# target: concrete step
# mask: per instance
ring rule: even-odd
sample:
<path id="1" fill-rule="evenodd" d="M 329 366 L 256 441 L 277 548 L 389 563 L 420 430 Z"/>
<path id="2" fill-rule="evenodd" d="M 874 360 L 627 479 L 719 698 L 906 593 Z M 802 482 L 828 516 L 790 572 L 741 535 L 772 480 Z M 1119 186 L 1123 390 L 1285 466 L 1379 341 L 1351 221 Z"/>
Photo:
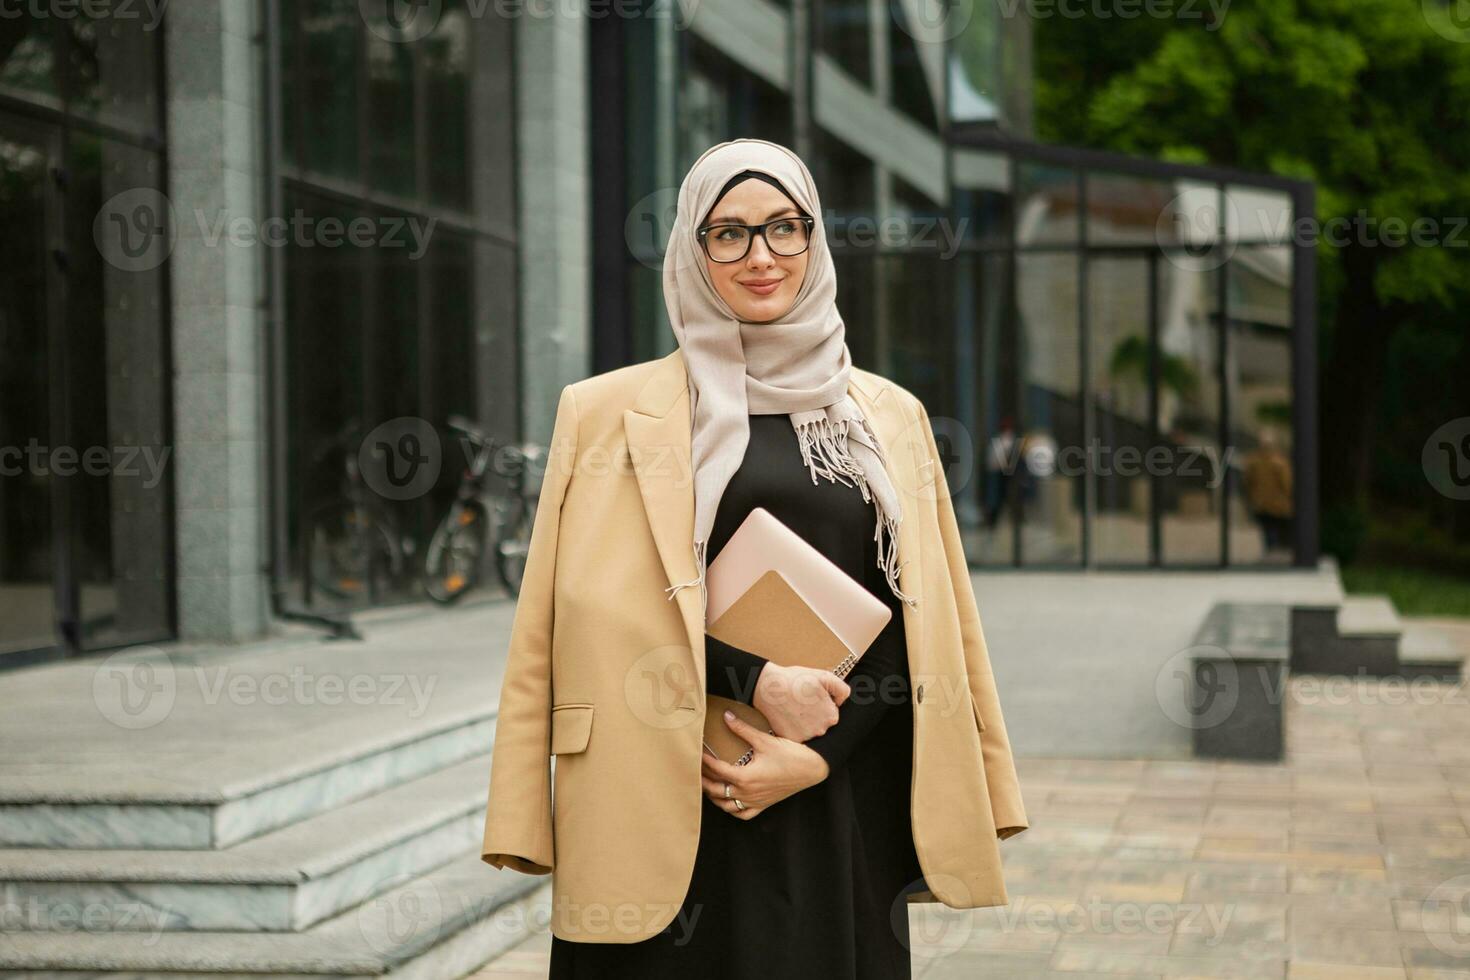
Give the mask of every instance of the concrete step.
<path id="1" fill-rule="evenodd" d="M 385 744 L 354 745 L 351 754 L 315 754 L 306 749 L 290 766 L 236 785 L 201 792 L 181 787 L 174 793 L 163 787 L 150 788 L 145 795 L 114 795 L 70 786 L 38 796 L 15 788 L 0 793 L 0 847 L 95 848 L 225 848 L 453 764 L 483 750 L 490 742 L 494 718 L 488 716 L 436 731 L 397 731 L 394 740 Z"/>
<path id="2" fill-rule="evenodd" d="M 417 980 L 448 980 L 465 976 L 528 937 L 534 928 L 545 928 L 549 910 L 548 878 L 492 868 L 480 859 L 478 846 L 428 874 L 394 881 L 374 899 L 299 933 L 199 932 L 0 932 L 0 976 L 17 975 L 40 980 L 67 978 L 190 978 L 220 980 L 224 977 L 349 978 L 387 976 Z"/>
<path id="3" fill-rule="evenodd" d="M 0 875 L 6 907 L 12 910 L 11 929 L 72 931 L 83 925 L 88 932 L 139 931 L 155 934 L 176 931 L 299 931 L 368 900 L 404 876 L 416 876 L 454 859 L 481 841 L 491 758 L 484 754 L 222 850 L 0 849 Z"/>
<path id="4" fill-rule="evenodd" d="M 1383 595 L 1347 595 L 1336 616 L 1338 671 L 1369 676 L 1396 676 L 1400 674 L 1399 645 L 1403 630 L 1402 623 L 1390 599 Z"/>
<path id="5" fill-rule="evenodd" d="M 1337 611 L 1337 629 L 1340 637 L 1400 637 L 1403 632 L 1403 624 L 1391 600 L 1385 595 L 1347 595 Z"/>
<path id="6" fill-rule="evenodd" d="M 1432 676 L 1447 679 L 1456 679 L 1462 676 L 1466 662 L 1470 657 L 1470 618 L 1403 616 L 1404 631 L 1400 643 L 1399 658 L 1402 672 L 1419 676 Z"/>
<path id="7" fill-rule="evenodd" d="M 374 626 L 364 644 L 283 643 L 214 649 L 145 646 L 0 675 L 0 802 L 0 847 L 97 848 L 224 848 L 488 751 L 504 665 L 504 644 L 483 642 L 508 630 L 513 607 L 505 604 Z"/>

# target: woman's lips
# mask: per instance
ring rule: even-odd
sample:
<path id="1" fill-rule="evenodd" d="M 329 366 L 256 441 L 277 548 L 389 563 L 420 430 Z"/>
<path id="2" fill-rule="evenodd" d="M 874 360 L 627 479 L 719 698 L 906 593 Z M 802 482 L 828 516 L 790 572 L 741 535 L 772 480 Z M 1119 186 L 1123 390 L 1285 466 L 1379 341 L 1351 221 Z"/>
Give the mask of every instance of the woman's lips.
<path id="1" fill-rule="evenodd" d="M 759 295 L 768 295 L 772 293 L 780 287 L 782 280 L 778 279 L 770 279 L 766 280 L 752 280 L 740 282 L 740 285 Z"/>

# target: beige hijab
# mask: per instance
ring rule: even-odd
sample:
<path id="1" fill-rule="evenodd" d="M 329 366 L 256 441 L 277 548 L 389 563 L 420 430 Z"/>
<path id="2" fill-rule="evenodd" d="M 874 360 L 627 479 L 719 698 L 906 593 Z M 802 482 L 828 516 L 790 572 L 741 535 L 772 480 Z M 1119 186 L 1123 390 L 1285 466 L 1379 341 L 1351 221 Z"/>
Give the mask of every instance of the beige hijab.
<path id="1" fill-rule="evenodd" d="M 843 320 L 835 303 L 836 279 L 815 184 L 804 162 L 788 148 L 760 139 L 739 139 L 712 146 L 695 161 L 680 187 L 675 220 L 663 265 L 663 290 L 670 323 L 680 346 L 690 386 L 692 458 L 695 498 L 694 549 L 698 577 L 667 588 L 671 600 L 680 588 L 698 584 L 707 610 L 706 548 L 721 495 L 743 460 L 749 439 L 748 414 L 789 414 L 814 484 L 818 476 L 860 487 L 864 500 L 875 501 L 879 563 L 895 596 L 912 606 L 917 600 L 899 591 L 897 545 L 901 517 L 899 497 L 887 472 L 883 450 L 855 401 L 847 394 L 851 364 Z M 748 168 L 775 177 L 800 209 L 815 219 L 805 276 L 791 308 L 775 322 L 744 324 L 714 289 L 696 232 L 727 180 Z"/>

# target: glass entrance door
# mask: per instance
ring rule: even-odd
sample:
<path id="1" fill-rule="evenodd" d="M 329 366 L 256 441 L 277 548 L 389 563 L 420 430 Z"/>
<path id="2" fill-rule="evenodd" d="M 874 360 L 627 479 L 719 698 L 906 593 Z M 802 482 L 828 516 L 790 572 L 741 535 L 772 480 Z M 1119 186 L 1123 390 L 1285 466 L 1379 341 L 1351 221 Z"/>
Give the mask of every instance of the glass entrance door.
<path id="1" fill-rule="evenodd" d="M 59 158 L 57 134 L 44 127 L 29 126 L 0 117 L 0 228 L 0 269 L 4 270 L 5 289 L 0 289 L 0 667 L 53 655 L 61 644 L 58 572 L 61 550 L 56 535 L 56 488 L 40 450 L 53 444 L 55 393 L 50 362 L 56 351 L 50 339 L 58 335 L 58 282 L 56 265 L 58 198 L 53 175 Z"/>

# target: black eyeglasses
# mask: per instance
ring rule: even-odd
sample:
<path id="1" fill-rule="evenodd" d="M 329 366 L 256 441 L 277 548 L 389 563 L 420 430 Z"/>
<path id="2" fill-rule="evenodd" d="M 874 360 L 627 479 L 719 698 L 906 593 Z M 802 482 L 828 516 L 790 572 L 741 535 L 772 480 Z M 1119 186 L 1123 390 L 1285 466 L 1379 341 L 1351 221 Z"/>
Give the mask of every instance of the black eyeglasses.
<path id="1" fill-rule="evenodd" d="M 756 235 L 762 236 L 771 253 L 785 257 L 798 255 L 808 250 L 814 217 L 802 215 L 777 218 L 759 225 L 748 225 L 737 223 L 720 223 L 699 228 L 697 234 L 704 251 L 711 260 L 718 263 L 736 262 L 745 258 Z"/>

